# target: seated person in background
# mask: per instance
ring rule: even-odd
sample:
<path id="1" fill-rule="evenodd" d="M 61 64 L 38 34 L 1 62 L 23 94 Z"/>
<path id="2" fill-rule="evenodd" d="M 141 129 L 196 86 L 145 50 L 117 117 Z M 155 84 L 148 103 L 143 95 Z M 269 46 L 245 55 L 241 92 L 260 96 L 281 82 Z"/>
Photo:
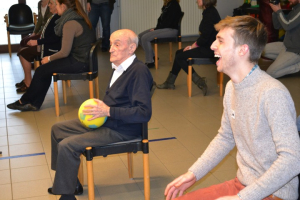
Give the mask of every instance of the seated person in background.
<path id="1" fill-rule="evenodd" d="M 157 88 L 162 89 L 176 89 L 174 84 L 177 77 L 182 68 L 188 74 L 188 65 L 187 58 L 209 58 L 214 56 L 213 52 L 210 48 L 210 46 L 214 40 L 217 33 L 215 29 L 214 30 L 214 25 L 220 21 L 220 16 L 218 12 L 215 7 L 218 0 L 197 0 L 198 6 L 203 9 L 202 18 L 199 28 L 200 35 L 196 42 L 195 42 L 190 46 L 188 46 L 183 49 L 177 51 L 176 54 L 171 72 L 169 74 L 166 80 L 163 84 L 157 86 Z M 201 77 L 192 69 L 192 80 L 202 91 L 204 96 L 206 95 L 207 91 L 206 79 Z"/>
<path id="2" fill-rule="evenodd" d="M 34 111 L 39 110 L 50 86 L 53 73 L 80 73 L 88 71 L 89 52 L 93 43 L 95 42 L 95 35 L 90 22 L 87 16 L 83 10 L 78 0 L 57 0 L 56 3 L 57 12 L 61 17 L 56 21 L 56 25 L 54 29 L 57 36 L 62 37 L 62 41 L 61 50 L 53 55 L 44 57 L 41 62 L 43 64 L 36 70 L 32 80 L 30 86 L 20 99 L 13 103 L 7 105 L 8 108 L 23 111 Z"/>
<path id="3" fill-rule="evenodd" d="M 48 7 L 49 0 L 42 0 L 38 2 L 38 17 L 37 22 L 35 26 L 35 28 L 32 34 L 27 36 L 21 40 L 20 44 L 21 48 L 27 46 L 27 42 L 31 39 L 38 39 L 40 36 L 44 27 L 44 26 L 49 18 L 53 15 L 52 14 Z"/>
<path id="4" fill-rule="evenodd" d="M 183 174 L 168 185 L 165 191 L 166 199 L 173 199 L 178 195 L 178 200 L 194 200 L 198 199 L 213 200 L 277 200 L 281 199 L 296 200 L 298 196 L 298 185 L 299 181 L 297 176 L 300 172 L 300 142 L 296 124 L 296 113 L 293 100 L 284 85 L 261 70 L 257 64 L 267 40 L 267 32 L 262 22 L 250 16 L 227 17 L 215 26 L 219 32 L 215 41 L 211 46 L 215 56 L 220 58 L 217 62 L 217 70 L 228 75 L 231 79 L 227 84 L 223 102 L 224 110 L 219 131 L 202 155 L 198 159 L 189 169 L 187 173 Z M 238 167 L 237 177 L 229 181 L 194 191 L 183 196 L 183 192 L 203 177 L 219 163 L 236 145 L 237 151 L 236 159 Z"/>
<path id="5" fill-rule="evenodd" d="M 161 38 L 176 37 L 178 33 L 178 24 L 181 14 L 181 8 L 179 4 L 179 0 L 164 0 L 164 4 L 162 8 L 162 12 L 159 18 L 158 18 L 156 27 L 154 28 L 149 29 L 139 34 L 139 40 L 140 44 L 144 50 L 145 52 L 146 62 L 145 64 L 150 68 L 154 67 L 154 53 L 150 42 L 156 37 Z"/>
<path id="6" fill-rule="evenodd" d="M 49 194 L 62 194 L 60 200 L 76 200 L 74 194 L 82 193 L 82 187 L 77 177 L 80 160 L 80 155 L 84 152 L 86 147 L 104 145 L 117 142 L 129 140 L 141 137 L 142 123 L 150 121 L 152 111 L 150 90 L 152 86 L 153 82 L 152 76 L 148 68 L 140 61 L 136 57 L 134 53 L 138 44 L 138 38 L 133 31 L 126 29 L 123 29 L 113 32 L 110 38 L 110 60 L 112 63 L 113 73 L 105 94 L 103 101 L 94 98 L 98 105 L 89 105 L 82 113 L 95 116 L 91 119 L 107 116 L 106 122 L 100 127 L 96 129 L 85 128 L 78 119 L 68 121 L 55 124 L 52 128 L 51 135 L 51 147 L 52 151 L 51 160 L 51 168 L 56 171 L 53 187 L 48 189 Z M 81 191 L 76 189 L 81 187 Z"/>
<path id="7" fill-rule="evenodd" d="M 274 12 L 273 12 L 272 16 L 274 27 L 277 29 L 283 29 L 286 31 L 285 36 L 283 42 L 278 42 L 268 43 L 265 48 L 263 56 L 271 59 L 275 60 L 269 67 L 267 70 L 268 74 L 275 78 L 278 78 L 288 74 L 297 73 L 300 69 L 300 42 L 299 38 L 300 34 L 300 3 L 299 5 L 300 0 L 289 0 L 290 4 L 291 10 L 288 15 L 284 15 L 282 10 L 280 4 L 275 5 L 270 3 L 270 5 Z"/>
<path id="8" fill-rule="evenodd" d="M 41 35 L 39 39 L 35 40 L 29 40 L 26 44 L 30 47 L 25 47 L 21 49 L 18 54 L 21 63 L 24 71 L 24 80 L 23 80 L 15 85 L 18 89 L 16 91 L 19 93 L 26 92 L 30 85 L 32 79 L 31 74 L 31 64 L 37 56 L 41 56 L 41 58 L 46 57 L 44 56 L 49 56 L 57 52 L 61 49 L 61 37 L 56 36 L 54 31 L 55 21 L 61 17 L 57 13 L 56 4 L 56 0 L 49 0 L 49 6 L 50 12 L 54 15 L 49 18 L 47 23 L 45 25 Z"/>

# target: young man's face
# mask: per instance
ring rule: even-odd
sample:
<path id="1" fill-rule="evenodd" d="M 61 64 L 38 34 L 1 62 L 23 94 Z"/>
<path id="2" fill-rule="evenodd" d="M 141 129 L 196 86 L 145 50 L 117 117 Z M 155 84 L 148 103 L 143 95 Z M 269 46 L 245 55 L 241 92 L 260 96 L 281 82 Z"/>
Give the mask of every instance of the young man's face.
<path id="1" fill-rule="evenodd" d="M 118 66 L 128 58 L 132 55 L 131 47 L 128 43 L 128 39 L 126 35 L 119 33 L 121 32 L 115 32 L 117 33 L 113 33 L 110 38 L 110 44 L 111 46 L 109 51 L 110 53 L 110 62 L 114 63 L 117 67 Z"/>
<path id="2" fill-rule="evenodd" d="M 219 72 L 223 72 L 227 74 L 231 72 L 234 68 L 237 62 L 236 60 L 237 56 L 237 49 L 235 46 L 235 42 L 233 38 L 234 30 L 230 28 L 225 28 L 221 30 L 220 30 L 216 37 L 216 40 L 212 43 L 211 48 L 214 51 L 215 57 L 219 57 L 219 59 L 216 64 L 217 65 L 217 69 Z"/>

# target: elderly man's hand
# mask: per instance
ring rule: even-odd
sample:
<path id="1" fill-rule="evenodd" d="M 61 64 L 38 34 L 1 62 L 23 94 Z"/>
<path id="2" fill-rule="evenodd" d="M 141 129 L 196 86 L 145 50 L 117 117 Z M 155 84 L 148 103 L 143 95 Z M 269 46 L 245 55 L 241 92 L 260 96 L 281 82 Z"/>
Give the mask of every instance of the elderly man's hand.
<path id="1" fill-rule="evenodd" d="M 103 101 L 96 99 L 93 100 L 98 104 L 96 105 L 88 105 L 84 106 L 83 114 L 86 115 L 93 115 L 93 117 L 87 120 L 89 121 L 97 118 L 106 116 L 110 116 L 110 107 L 106 105 Z"/>

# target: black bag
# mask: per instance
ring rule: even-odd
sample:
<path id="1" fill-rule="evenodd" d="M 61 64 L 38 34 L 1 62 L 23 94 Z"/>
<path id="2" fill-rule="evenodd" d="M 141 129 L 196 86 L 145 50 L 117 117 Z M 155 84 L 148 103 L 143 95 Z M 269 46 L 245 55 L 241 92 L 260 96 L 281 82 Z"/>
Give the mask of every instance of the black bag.
<path id="1" fill-rule="evenodd" d="M 243 5 L 239 7 L 234 9 L 233 12 L 233 16 L 238 16 L 247 15 L 246 8 L 252 7 L 251 6 L 250 2 L 248 5 L 248 3 L 244 3 Z"/>

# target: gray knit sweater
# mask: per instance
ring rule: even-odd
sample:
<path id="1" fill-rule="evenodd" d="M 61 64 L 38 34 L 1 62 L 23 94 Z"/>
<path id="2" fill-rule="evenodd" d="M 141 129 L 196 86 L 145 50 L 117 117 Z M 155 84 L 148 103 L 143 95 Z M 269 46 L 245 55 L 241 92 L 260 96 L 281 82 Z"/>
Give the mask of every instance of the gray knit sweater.
<path id="1" fill-rule="evenodd" d="M 298 195 L 298 180 L 297 176 L 300 172 L 300 143 L 296 125 L 296 114 L 293 101 L 288 91 L 278 80 L 274 79 L 259 68 L 256 68 L 253 73 L 241 82 L 236 84 L 231 81 L 228 82 L 223 102 L 224 108 L 220 129 L 217 134 L 201 157 L 195 162 L 189 170 L 195 174 L 197 181 L 201 178 L 216 166 L 236 145 L 237 149 L 237 153 L 236 158 L 238 166 L 237 177 L 242 184 L 246 186 L 240 193 L 242 200 L 260 200 L 272 194 L 280 198 L 290 200 L 297 199 Z"/>

